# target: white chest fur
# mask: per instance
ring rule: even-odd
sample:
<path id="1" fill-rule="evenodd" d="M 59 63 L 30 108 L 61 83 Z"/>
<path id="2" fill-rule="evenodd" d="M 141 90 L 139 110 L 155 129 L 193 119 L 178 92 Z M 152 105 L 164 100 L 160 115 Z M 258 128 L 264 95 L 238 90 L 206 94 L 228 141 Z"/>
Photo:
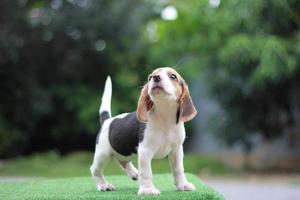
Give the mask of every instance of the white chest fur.
<path id="1" fill-rule="evenodd" d="M 158 159 L 160 159 L 166 157 L 172 150 L 176 148 L 184 142 L 185 136 L 185 132 L 184 128 L 183 123 L 178 124 L 166 129 L 165 127 L 161 127 L 153 126 L 150 122 L 145 129 L 144 137 L 143 141 L 140 143 L 139 148 L 144 148 L 151 149 L 152 155 L 153 153 L 153 158 Z"/>

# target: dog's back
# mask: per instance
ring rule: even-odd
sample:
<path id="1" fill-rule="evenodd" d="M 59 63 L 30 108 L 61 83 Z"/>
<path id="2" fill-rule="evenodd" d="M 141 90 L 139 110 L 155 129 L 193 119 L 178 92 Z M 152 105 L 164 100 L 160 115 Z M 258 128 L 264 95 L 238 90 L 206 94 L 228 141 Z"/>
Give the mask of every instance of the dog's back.
<path id="1" fill-rule="evenodd" d="M 111 106 L 112 88 L 112 84 L 109 75 L 106 80 L 100 108 L 99 109 L 99 113 L 100 123 L 102 127 L 104 123 L 107 119 L 113 118 L 111 120 L 107 121 L 108 125 L 108 129 L 103 131 L 108 131 L 108 136 L 110 145 L 116 153 L 118 153 L 124 156 L 129 156 L 134 153 L 137 154 L 137 147 L 139 142 L 142 141 L 146 124 L 141 122 L 137 120 L 136 112 L 126 113 L 113 117 L 111 115 Z M 98 134 L 96 144 L 99 144 L 99 140 L 102 130 L 100 130 Z"/>
<path id="2" fill-rule="evenodd" d="M 142 123 L 138 121 L 136 116 L 136 112 L 131 112 L 133 113 L 128 113 L 125 117 L 121 118 L 116 118 L 111 122 L 109 130 L 109 140 L 110 144 L 114 150 L 115 151 L 120 154 L 124 156 L 128 156 L 134 153 L 136 154 L 137 152 L 137 147 L 139 143 L 139 142 L 143 140 L 144 132 L 146 125 L 145 123 Z"/>

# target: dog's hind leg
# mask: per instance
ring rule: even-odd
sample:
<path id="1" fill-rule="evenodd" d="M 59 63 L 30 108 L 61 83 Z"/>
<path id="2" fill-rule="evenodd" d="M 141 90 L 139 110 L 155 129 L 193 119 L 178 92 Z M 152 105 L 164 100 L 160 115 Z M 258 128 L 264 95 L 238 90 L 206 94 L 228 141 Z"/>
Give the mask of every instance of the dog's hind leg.
<path id="1" fill-rule="evenodd" d="M 94 157 L 93 163 L 90 169 L 92 176 L 94 179 L 96 183 L 96 186 L 99 191 L 111 191 L 115 190 L 115 187 L 111 184 L 106 181 L 103 175 L 103 171 L 106 163 L 111 159 L 111 157 L 110 153 L 96 148 L 96 151 Z"/>
<path id="2" fill-rule="evenodd" d="M 137 180 L 138 178 L 138 171 L 132 163 L 133 162 L 120 161 L 118 161 L 122 168 L 132 180 Z"/>

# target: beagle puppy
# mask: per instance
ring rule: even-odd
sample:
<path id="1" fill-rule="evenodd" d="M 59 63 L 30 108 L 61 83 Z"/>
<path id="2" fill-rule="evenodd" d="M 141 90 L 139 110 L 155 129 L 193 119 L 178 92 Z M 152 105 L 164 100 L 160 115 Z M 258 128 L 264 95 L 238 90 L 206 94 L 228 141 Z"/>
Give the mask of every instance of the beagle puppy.
<path id="1" fill-rule="evenodd" d="M 112 158 L 116 160 L 131 179 L 138 180 L 139 186 L 138 195 L 159 195 L 160 191 L 153 185 L 152 178 L 151 159 L 160 159 L 168 156 L 176 187 L 180 191 L 191 191 L 195 190 L 195 186 L 187 180 L 184 173 L 183 158 L 183 143 L 185 139 L 185 133 L 184 122 L 188 121 L 195 117 L 197 112 L 195 108 L 186 83 L 182 77 L 172 68 L 165 67 L 156 69 L 149 75 L 147 84 L 144 85 L 139 98 L 136 112 L 126 113 L 118 115 L 114 117 L 111 116 L 111 100 L 112 88 L 110 76 L 107 78 L 102 99 L 102 103 L 99 110 L 101 129 L 97 137 L 93 163 L 90 169 L 92 176 L 96 182 L 96 186 L 99 191 L 108 191 L 115 190 L 114 186 L 106 181 L 103 175 L 103 170 L 106 163 Z M 131 161 L 138 156 L 138 171 L 134 166 Z"/>

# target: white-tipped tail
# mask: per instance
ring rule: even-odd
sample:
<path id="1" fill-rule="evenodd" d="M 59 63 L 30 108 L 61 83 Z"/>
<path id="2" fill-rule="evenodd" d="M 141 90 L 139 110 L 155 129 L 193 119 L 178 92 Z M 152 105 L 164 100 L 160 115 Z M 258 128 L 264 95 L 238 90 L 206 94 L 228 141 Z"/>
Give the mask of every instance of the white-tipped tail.
<path id="1" fill-rule="evenodd" d="M 106 80 L 103 94 L 102 98 L 102 102 L 99 110 L 99 115 L 102 115 L 100 114 L 106 111 L 107 111 L 110 117 L 111 115 L 111 105 L 112 89 L 112 84 L 110 76 L 108 76 Z"/>

